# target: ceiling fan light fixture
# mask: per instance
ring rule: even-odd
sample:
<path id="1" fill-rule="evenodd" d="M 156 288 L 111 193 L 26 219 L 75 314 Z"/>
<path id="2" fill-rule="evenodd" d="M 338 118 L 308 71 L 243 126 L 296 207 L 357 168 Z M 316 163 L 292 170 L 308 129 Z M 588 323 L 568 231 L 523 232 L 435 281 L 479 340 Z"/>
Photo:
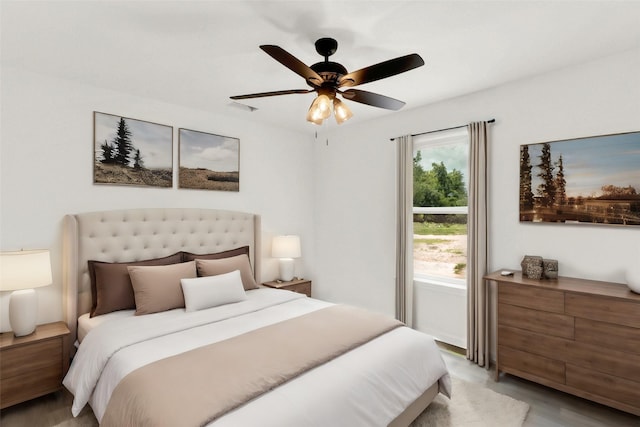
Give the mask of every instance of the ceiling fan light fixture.
<path id="1" fill-rule="evenodd" d="M 320 94 L 314 102 L 315 108 L 317 108 L 319 112 L 323 119 L 329 118 L 331 114 L 331 101 L 328 96 L 324 94 Z M 312 107 L 313 109 L 313 104 Z"/>
<path id="2" fill-rule="evenodd" d="M 351 87 L 360 85 L 394 76 L 424 65 L 424 61 L 419 55 L 415 53 L 395 58 L 375 64 L 350 72 L 342 65 L 329 59 L 337 50 L 338 44 L 335 39 L 326 37 L 317 40 L 315 45 L 317 53 L 324 57 L 324 61 L 308 66 L 290 53 L 276 45 L 261 45 L 260 48 L 274 59 L 304 79 L 311 89 L 299 89 L 272 91 L 245 95 L 231 96 L 231 99 L 236 100 L 294 94 L 319 93 L 307 112 L 307 121 L 320 125 L 330 116 L 332 108 L 338 125 L 354 116 L 347 106 L 341 101 L 336 99 L 336 95 L 340 94 L 346 99 L 355 102 L 389 110 L 398 110 L 404 106 L 404 102 L 382 95 L 357 89 L 339 90 L 343 87 Z"/>
<path id="3" fill-rule="evenodd" d="M 337 123 L 340 124 L 350 119 L 353 115 L 353 114 L 346 104 L 340 100 L 336 96 L 333 101 L 333 105 L 334 115 Z"/>
<path id="4" fill-rule="evenodd" d="M 317 98 L 315 98 L 310 107 L 307 113 L 306 120 L 317 125 L 322 125 L 324 118 L 323 118 L 321 110 L 318 108 L 317 103 L 318 103 Z"/>
<path id="5" fill-rule="evenodd" d="M 323 120 L 328 118 L 331 114 L 331 101 L 329 97 L 325 94 L 319 94 L 313 102 L 309 109 L 307 116 L 307 120 L 313 123 L 318 124 L 322 124 Z"/>

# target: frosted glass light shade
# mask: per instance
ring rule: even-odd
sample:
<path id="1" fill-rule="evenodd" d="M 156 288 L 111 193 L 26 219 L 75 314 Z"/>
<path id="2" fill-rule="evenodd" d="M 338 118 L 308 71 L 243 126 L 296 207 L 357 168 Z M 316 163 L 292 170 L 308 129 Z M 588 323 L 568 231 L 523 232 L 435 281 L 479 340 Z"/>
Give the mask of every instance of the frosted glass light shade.
<path id="1" fill-rule="evenodd" d="M 0 253 L 0 291 L 15 291 L 10 295 L 9 308 L 9 316 L 10 324 L 15 336 L 22 336 L 30 334 L 35 330 L 37 317 L 37 296 L 33 288 L 49 285 L 52 281 L 50 255 L 48 250 L 33 250 L 29 251 L 4 252 Z"/>
<path id="2" fill-rule="evenodd" d="M 341 124 L 351 118 L 353 114 L 346 104 L 340 100 L 336 97 L 333 102 L 334 104 L 334 113 L 335 119 L 338 124 Z"/>

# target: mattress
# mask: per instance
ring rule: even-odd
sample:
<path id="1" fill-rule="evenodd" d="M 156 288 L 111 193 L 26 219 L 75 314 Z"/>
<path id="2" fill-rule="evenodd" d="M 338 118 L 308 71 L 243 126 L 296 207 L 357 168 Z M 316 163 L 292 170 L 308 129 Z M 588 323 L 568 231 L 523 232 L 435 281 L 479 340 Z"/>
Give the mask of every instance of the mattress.
<path id="1" fill-rule="evenodd" d="M 426 334 L 401 326 L 325 364 L 315 368 L 228 413 L 209 425 L 217 427 L 248 425 L 275 426 L 320 426 L 387 425 L 433 384 L 439 383 L 441 392 L 448 394 L 450 385 L 446 368 L 434 340 Z M 263 288 L 247 292 L 247 300 L 193 313 L 179 309 L 143 316 L 133 316 L 126 313 L 82 323 L 87 332 L 63 384 L 74 394 L 74 414 L 78 413 L 88 401 L 98 420 L 102 419 L 113 390 L 127 374 L 145 365 L 161 359 L 326 307 L 332 304 L 290 292 Z"/>
<path id="2" fill-rule="evenodd" d="M 78 345 L 82 342 L 84 338 L 88 333 L 90 331 L 101 324 L 109 321 L 115 319 L 134 316 L 135 310 L 121 310 L 98 316 L 92 317 L 91 318 L 89 313 L 85 313 L 78 318 L 78 326 L 77 335 Z"/>

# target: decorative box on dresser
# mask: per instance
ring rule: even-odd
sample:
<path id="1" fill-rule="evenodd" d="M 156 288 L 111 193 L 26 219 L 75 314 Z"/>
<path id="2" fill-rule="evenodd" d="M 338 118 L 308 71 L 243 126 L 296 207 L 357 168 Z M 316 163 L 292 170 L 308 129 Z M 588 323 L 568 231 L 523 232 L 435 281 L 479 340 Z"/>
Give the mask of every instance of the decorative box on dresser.
<path id="1" fill-rule="evenodd" d="M 519 272 L 514 272 L 513 276 L 502 276 L 499 271 L 484 277 L 497 283 L 497 340 L 496 381 L 502 371 L 514 375 L 640 416 L 640 295 L 632 292 L 623 284 L 564 277 L 552 280 L 535 280 L 526 278 Z"/>
<path id="2" fill-rule="evenodd" d="M 276 281 L 266 282 L 262 285 L 269 287 L 279 289 L 283 289 L 307 295 L 309 297 L 311 297 L 311 288 L 312 284 L 311 280 L 303 279 L 294 279 L 290 281 Z"/>
<path id="3" fill-rule="evenodd" d="M 62 386 L 62 380 L 69 367 L 69 330 L 64 322 L 56 322 L 37 326 L 32 334 L 21 337 L 15 337 L 12 331 L 0 335 L 0 407 L 3 408 L 35 398 L 59 390 Z"/>

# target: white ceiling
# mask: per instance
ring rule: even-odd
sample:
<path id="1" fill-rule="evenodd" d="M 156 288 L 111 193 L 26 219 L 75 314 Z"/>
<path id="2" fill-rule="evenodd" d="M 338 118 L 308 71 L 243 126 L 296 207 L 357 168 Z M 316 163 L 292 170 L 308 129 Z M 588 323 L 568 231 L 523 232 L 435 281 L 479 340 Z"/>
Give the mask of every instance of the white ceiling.
<path id="1" fill-rule="evenodd" d="M 619 52 L 640 47 L 640 1 L 292 1 L 15 1 L 1 0 L 1 59 L 3 64 L 197 109 L 249 118 L 304 132 L 312 132 L 317 128 L 304 119 L 314 95 L 289 95 L 243 101 L 259 110 L 250 112 L 231 107 L 229 96 L 266 91 L 308 88 L 301 77 L 284 67 L 257 47 L 261 44 L 276 44 L 309 65 L 322 60 L 312 44 L 319 37 L 334 37 L 340 45 L 332 59 L 351 71 L 405 54 L 419 53 L 427 64 L 419 69 L 358 87 L 405 101 L 405 110 Z M 343 126 L 395 113 L 349 101 L 354 117 Z M 332 121 L 327 126 L 338 126 Z"/>

